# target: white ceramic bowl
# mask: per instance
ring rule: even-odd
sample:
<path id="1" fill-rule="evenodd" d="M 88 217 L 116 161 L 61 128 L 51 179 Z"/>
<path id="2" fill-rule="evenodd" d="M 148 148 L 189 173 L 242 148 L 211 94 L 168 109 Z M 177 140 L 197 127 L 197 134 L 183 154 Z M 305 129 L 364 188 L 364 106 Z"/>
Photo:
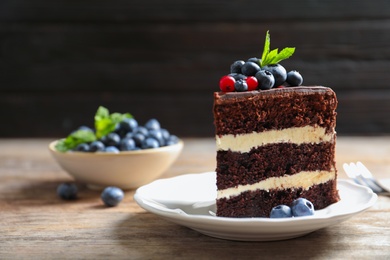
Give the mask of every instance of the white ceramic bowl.
<path id="1" fill-rule="evenodd" d="M 102 189 L 108 186 L 115 186 L 125 190 L 137 188 L 150 182 L 161 176 L 173 163 L 177 159 L 183 147 L 183 142 L 181 139 L 177 144 L 159 148 L 133 151 L 129 151 L 117 153 L 100 153 L 72 152 L 59 152 L 54 148 L 58 140 L 49 144 L 49 149 L 52 155 L 62 168 L 72 176 L 79 182 L 86 183 L 89 188 L 96 189 Z"/>

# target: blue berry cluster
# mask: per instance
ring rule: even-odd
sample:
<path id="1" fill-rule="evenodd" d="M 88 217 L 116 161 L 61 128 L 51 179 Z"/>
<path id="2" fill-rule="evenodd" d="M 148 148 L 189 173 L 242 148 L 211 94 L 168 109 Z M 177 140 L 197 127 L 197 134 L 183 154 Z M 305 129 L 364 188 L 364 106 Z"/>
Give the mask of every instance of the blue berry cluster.
<path id="1" fill-rule="evenodd" d="M 285 68 L 279 63 L 270 65 L 260 66 L 261 60 L 257 58 L 251 58 L 246 61 L 240 60 L 235 61 L 230 67 L 230 74 L 223 76 L 220 81 L 220 89 L 225 92 L 237 91 L 238 92 L 250 91 L 259 89 L 262 90 L 268 90 L 268 89 L 286 86 L 286 87 L 299 86 L 303 84 L 303 78 L 298 71 L 294 70 L 287 72 Z"/>
<path id="2" fill-rule="evenodd" d="M 290 207 L 286 205 L 279 205 L 275 207 L 271 210 L 270 217 L 271 218 L 286 218 L 297 217 L 314 215 L 315 210 L 313 204 L 308 200 L 304 198 L 299 198 L 295 200 L 294 200 L 291 206 L 292 207 Z"/>
<path id="3" fill-rule="evenodd" d="M 131 151 L 143 149 L 149 149 L 172 145 L 178 143 L 179 141 L 178 137 L 169 133 L 170 132 L 162 127 L 157 119 L 149 119 L 144 126 L 140 126 L 134 118 L 127 118 L 116 125 L 116 129 L 110 133 L 98 140 L 90 143 L 84 143 L 80 144 L 73 149 L 74 151 L 87 152 L 97 152 L 118 153 L 121 151 Z M 83 129 L 89 131 L 94 131 L 93 129 L 83 126 L 77 130 Z"/>

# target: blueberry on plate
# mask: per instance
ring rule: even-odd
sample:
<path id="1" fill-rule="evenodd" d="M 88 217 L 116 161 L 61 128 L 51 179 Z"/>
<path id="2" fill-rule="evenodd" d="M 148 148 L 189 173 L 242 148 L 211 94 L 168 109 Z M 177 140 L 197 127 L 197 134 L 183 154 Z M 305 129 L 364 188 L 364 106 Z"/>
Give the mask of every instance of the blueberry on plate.
<path id="1" fill-rule="evenodd" d="M 290 207 L 286 205 L 280 205 L 273 207 L 270 214 L 270 218 L 288 218 L 292 217 L 292 211 Z"/>
<path id="2" fill-rule="evenodd" d="M 120 188 L 112 186 L 109 186 L 104 189 L 101 194 L 101 198 L 105 205 L 111 207 L 116 206 L 122 201 L 124 197 L 124 193 Z"/>
<path id="3" fill-rule="evenodd" d="M 306 216 L 314 215 L 314 207 L 312 203 L 308 200 L 304 198 L 299 198 L 295 200 L 294 200 L 291 206 L 292 215 L 295 217 Z"/>
<path id="4" fill-rule="evenodd" d="M 72 183 L 61 183 L 57 188 L 57 194 L 61 199 L 68 200 L 73 200 L 77 198 L 77 196 L 78 190 L 76 185 Z"/>

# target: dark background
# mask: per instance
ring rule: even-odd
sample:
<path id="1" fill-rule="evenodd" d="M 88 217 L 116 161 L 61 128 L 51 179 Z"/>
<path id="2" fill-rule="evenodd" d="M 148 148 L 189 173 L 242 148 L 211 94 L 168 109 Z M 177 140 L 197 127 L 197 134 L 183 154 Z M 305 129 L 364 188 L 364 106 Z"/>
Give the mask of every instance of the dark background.
<path id="1" fill-rule="evenodd" d="M 106 106 L 112 112 L 130 112 L 142 123 L 153 117 L 158 118 L 163 126 L 179 136 L 214 136 L 212 113 L 213 92 L 218 90 L 218 79 L 228 72 L 232 61 L 261 55 L 266 30 L 271 30 L 271 48 L 296 47 L 296 51 L 292 58 L 281 63 L 289 70 L 296 69 L 304 76 L 305 85 L 324 85 L 335 89 L 339 99 L 337 131 L 339 135 L 381 135 L 390 133 L 390 92 L 388 85 L 390 74 L 390 1 L 386 0 L 339 1 L 303 0 L 266 1 L 170 0 L 159 1 L 153 0 L 138 1 L 126 0 L 1 0 L 0 5 L 0 137 L 56 137 L 66 135 L 79 125 L 93 125 L 93 116 L 99 105 Z"/>

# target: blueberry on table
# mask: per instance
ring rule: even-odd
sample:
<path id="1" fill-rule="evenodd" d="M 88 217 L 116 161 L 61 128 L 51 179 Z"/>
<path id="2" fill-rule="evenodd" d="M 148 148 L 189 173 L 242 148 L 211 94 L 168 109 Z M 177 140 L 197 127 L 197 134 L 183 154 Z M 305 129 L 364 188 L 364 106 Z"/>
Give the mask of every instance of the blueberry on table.
<path id="1" fill-rule="evenodd" d="M 315 215 L 314 214 L 314 207 L 312 203 L 308 200 L 304 198 L 301 198 L 294 200 L 291 206 L 292 213 L 294 217 Z"/>
<path id="2" fill-rule="evenodd" d="M 262 70 L 264 70 L 268 71 L 272 73 L 275 79 L 275 83 L 274 83 L 273 87 L 277 87 L 281 85 L 285 82 L 287 77 L 287 73 L 285 69 L 282 65 L 278 64 L 273 64 L 275 65 L 269 65 L 262 67 Z"/>
<path id="3" fill-rule="evenodd" d="M 112 186 L 109 186 L 104 189 L 101 194 L 101 198 L 105 205 L 111 207 L 116 206 L 122 201 L 124 197 L 124 193 L 120 188 Z"/>
<path id="4" fill-rule="evenodd" d="M 292 211 L 290 207 L 286 205 L 279 205 L 273 208 L 272 209 L 270 214 L 270 218 L 288 218 L 292 217 Z"/>
<path id="5" fill-rule="evenodd" d="M 76 185 L 72 183 L 61 183 L 57 188 L 57 194 L 61 199 L 68 200 L 73 200 L 77 198 L 77 196 L 78 190 Z"/>
<path id="6" fill-rule="evenodd" d="M 275 79 L 272 73 L 268 71 L 264 70 L 259 70 L 261 71 L 257 72 L 255 76 L 258 82 L 258 88 L 262 90 L 266 90 L 270 89 L 274 86 L 275 82 Z"/>
<path id="7" fill-rule="evenodd" d="M 303 77 L 302 76 L 298 71 L 294 70 L 287 73 L 287 75 L 286 82 L 291 86 L 298 86 L 302 85 L 303 81 Z"/>

